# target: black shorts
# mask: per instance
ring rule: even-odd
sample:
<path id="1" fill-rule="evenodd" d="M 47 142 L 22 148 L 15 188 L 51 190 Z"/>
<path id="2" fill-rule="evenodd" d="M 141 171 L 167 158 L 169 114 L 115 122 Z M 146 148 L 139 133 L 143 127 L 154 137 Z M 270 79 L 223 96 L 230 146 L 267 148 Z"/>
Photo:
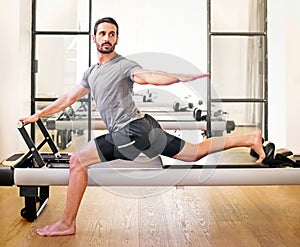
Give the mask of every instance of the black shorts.
<path id="1" fill-rule="evenodd" d="M 145 114 L 144 118 L 137 119 L 131 122 L 127 126 L 116 132 L 110 133 L 94 138 L 101 161 L 109 161 L 117 159 L 133 160 L 142 153 L 151 158 L 153 158 L 161 154 L 165 156 L 172 157 L 180 152 L 184 145 L 185 141 L 164 131 L 156 120 L 149 115 Z"/>

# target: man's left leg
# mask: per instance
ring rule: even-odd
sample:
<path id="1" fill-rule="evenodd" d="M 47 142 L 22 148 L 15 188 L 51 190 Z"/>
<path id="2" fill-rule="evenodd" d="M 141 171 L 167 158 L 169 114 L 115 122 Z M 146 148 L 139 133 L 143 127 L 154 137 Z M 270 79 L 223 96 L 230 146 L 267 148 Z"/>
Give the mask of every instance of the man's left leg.
<path id="1" fill-rule="evenodd" d="M 173 158 L 186 161 L 196 161 L 207 155 L 211 153 L 217 152 L 237 147 L 248 147 L 254 150 L 259 156 L 257 163 L 262 163 L 265 157 L 265 153 L 263 149 L 261 131 L 256 131 L 251 133 L 242 135 L 233 136 L 227 135 L 220 137 L 214 137 L 207 139 L 202 142 L 197 144 L 193 144 L 185 141 L 185 144 L 181 151 L 177 154 L 173 156 Z"/>
<path id="2" fill-rule="evenodd" d="M 70 169 L 69 182 L 66 203 L 64 212 L 61 218 L 56 222 L 52 224 L 37 230 L 37 233 L 42 236 L 49 236 L 70 235 L 75 234 L 76 230 L 76 218 L 82 198 L 86 188 L 88 180 L 87 169 L 88 166 L 97 163 L 101 162 L 97 150 L 94 140 L 92 140 L 86 145 L 82 148 L 77 151 L 71 156 L 70 163 Z"/>

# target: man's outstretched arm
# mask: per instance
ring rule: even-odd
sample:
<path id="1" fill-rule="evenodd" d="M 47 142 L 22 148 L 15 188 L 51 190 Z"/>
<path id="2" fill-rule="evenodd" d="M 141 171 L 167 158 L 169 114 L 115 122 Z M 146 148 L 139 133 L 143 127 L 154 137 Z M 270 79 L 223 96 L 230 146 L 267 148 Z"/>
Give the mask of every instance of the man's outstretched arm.
<path id="1" fill-rule="evenodd" d="M 45 116 L 56 113 L 63 110 L 74 103 L 76 101 L 81 98 L 88 93 L 89 93 L 90 89 L 85 88 L 79 84 L 80 85 L 76 85 L 73 89 L 56 100 L 43 109 L 30 116 L 21 118 L 19 120 L 26 124 L 35 122 L 42 117 Z"/>
<path id="2" fill-rule="evenodd" d="M 199 78 L 203 78 L 208 77 L 211 75 L 207 73 L 203 74 L 177 74 L 169 73 L 161 71 L 141 70 L 140 70 L 133 73 L 133 79 L 136 83 L 141 84 L 163 85 L 168 85 L 180 82 L 187 82 L 199 79 Z"/>

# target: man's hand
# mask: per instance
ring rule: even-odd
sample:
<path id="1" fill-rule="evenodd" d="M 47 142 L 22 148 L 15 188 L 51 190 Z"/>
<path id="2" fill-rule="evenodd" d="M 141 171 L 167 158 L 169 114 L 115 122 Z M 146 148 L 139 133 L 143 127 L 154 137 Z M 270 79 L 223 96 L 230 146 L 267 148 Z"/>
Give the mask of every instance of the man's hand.
<path id="1" fill-rule="evenodd" d="M 38 121 L 39 119 L 40 118 L 38 113 L 36 113 L 32 115 L 27 117 L 23 117 L 18 120 L 21 121 L 22 121 L 24 125 Z"/>

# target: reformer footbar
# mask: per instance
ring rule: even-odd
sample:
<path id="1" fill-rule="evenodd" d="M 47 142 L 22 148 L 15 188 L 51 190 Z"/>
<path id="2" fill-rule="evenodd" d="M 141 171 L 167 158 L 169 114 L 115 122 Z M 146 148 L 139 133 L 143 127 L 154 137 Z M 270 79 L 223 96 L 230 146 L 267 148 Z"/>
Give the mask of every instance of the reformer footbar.
<path id="1" fill-rule="evenodd" d="M 44 137 L 44 140 L 36 147 L 32 140 L 28 134 L 24 126 L 26 126 L 21 122 L 18 123 L 18 129 L 22 136 L 29 149 L 29 150 L 23 157 L 19 163 L 14 166 L 15 168 L 22 167 L 24 166 L 24 162 L 28 161 L 31 157 L 32 155 L 33 157 L 35 162 L 33 165 L 36 167 L 42 167 L 45 165 L 44 160 L 41 156 L 38 151 L 47 143 L 49 146 L 51 150 L 53 155 L 49 155 L 44 159 L 58 160 L 61 162 L 66 161 L 66 156 L 63 160 L 62 157 L 55 145 L 47 130 L 41 120 L 39 119 L 37 122 L 37 124 Z"/>
<path id="2" fill-rule="evenodd" d="M 193 186 L 222 185 L 300 185 L 300 171 L 298 161 L 286 162 L 288 158 L 283 155 L 276 156 L 272 159 L 268 159 L 269 164 L 260 165 L 255 163 L 256 159 L 249 154 L 249 148 L 245 152 L 227 151 L 209 155 L 197 162 L 176 162 L 172 159 L 160 156 L 150 160 L 142 156 L 138 160 L 132 161 L 117 160 L 93 165 L 88 168 L 88 186 Z M 31 222 L 35 220 L 44 208 L 49 198 L 49 185 L 55 185 L 66 186 L 68 183 L 70 154 L 66 153 L 59 153 L 53 141 L 41 120 L 37 120 L 37 124 L 45 139 L 36 147 L 26 131 L 24 124 L 20 123 L 18 128 L 29 149 L 29 151 L 21 156 L 16 154 L 7 159 L 14 163 L 10 166 L 4 166 L 0 167 L 0 186 L 11 186 L 16 185 L 20 187 L 20 196 L 25 197 L 25 206 L 21 211 L 21 216 Z M 42 153 L 38 151 L 46 144 L 50 146 L 51 152 L 47 153 Z M 282 167 L 290 167 L 286 170 Z"/>
<path id="3" fill-rule="evenodd" d="M 44 137 L 41 143 L 36 147 L 32 140 L 25 129 L 25 125 L 21 122 L 18 123 L 18 129 L 30 151 L 22 155 L 14 155 L 7 159 L 9 161 L 17 161 L 13 166 L 7 167 L 1 167 L 0 172 L 0 185 L 18 185 L 20 190 L 20 196 L 25 198 L 25 206 L 20 213 L 23 218 L 27 219 L 27 221 L 32 222 L 36 219 L 43 209 L 48 202 L 49 194 L 49 186 L 35 186 L 39 184 L 33 183 L 26 185 L 18 184 L 16 181 L 16 171 L 19 169 L 42 168 L 49 164 L 54 163 L 58 163 L 64 167 L 69 167 L 70 154 L 60 154 L 48 132 L 41 120 L 37 120 L 37 124 L 40 130 Z M 53 153 L 48 153 L 40 154 L 39 151 L 47 143 Z M 33 178 L 34 174 L 31 174 L 30 178 Z"/>

